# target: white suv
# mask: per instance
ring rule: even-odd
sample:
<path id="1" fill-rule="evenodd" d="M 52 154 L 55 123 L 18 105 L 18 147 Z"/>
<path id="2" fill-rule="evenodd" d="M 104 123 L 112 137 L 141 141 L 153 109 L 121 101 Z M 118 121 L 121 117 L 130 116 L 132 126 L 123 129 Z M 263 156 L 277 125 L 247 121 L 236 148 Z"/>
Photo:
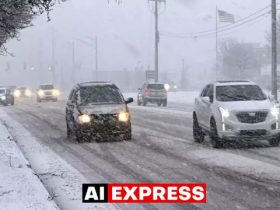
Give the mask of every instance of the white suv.
<path id="1" fill-rule="evenodd" d="M 226 141 L 232 141 L 240 139 L 249 140 L 268 140 L 271 146 L 278 146 L 280 141 L 279 116 L 279 106 L 265 95 L 260 87 L 254 83 L 249 81 L 223 81 L 207 85 L 203 90 L 198 98 L 195 99 L 195 103 L 193 115 L 193 132 L 194 140 L 199 143 L 203 142 L 206 134 L 210 135 L 212 144 L 214 148 L 218 148 L 223 147 Z"/>

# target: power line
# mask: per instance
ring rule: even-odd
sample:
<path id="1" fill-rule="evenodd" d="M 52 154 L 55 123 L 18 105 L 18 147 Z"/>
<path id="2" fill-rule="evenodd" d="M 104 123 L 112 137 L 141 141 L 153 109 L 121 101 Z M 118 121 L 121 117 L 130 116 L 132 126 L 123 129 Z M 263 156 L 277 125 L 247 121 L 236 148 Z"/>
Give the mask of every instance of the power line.
<path id="1" fill-rule="evenodd" d="M 218 28 L 218 33 L 229 31 L 231 30 L 239 27 L 257 20 L 261 19 L 265 16 L 269 14 L 272 11 L 268 11 L 268 12 L 263 13 L 255 17 L 242 22 L 237 23 L 233 24 L 229 24 L 232 26 L 228 27 L 222 27 Z M 170 37 L 181 38 L 196 38 L 203 37 L 215 34 L 216 32 L 217 31 L 212 31 L 207 33 L 197 34 L 193 33 L 192 35 L 174 34 L 166 33 L 161 33 L 162 36 Z"/>
<path id="2" fill-rule="evenodd" d="M 218 32 L 222 32 L 227 30 L 227 29 L 229 30 L 236 27 L 237 26 L 243 25 L 243 23 L 247 23 L 259 18 L 271 12 L 271 10 L 266 11 L 266 12 L 259 15 L 255 17 L 254 16 L 269 8 L 271 6 L 269 5 L 265 7 L 245 17 L 240 19 L 233 24 L 228 24 L 224 26 L 218 28 Z M 187 38 L 199 37 L 207 35 L 212 35 L 212 33 L 216 33 L 216 29 L 209 29 L 211 30 L 206 30 L 198 32 L 186 33 L 177 34 L 166 32 L 161 33 L 162 35 L 170 37 Z M 251 18 L 252 17 L 254 18 Z"/>

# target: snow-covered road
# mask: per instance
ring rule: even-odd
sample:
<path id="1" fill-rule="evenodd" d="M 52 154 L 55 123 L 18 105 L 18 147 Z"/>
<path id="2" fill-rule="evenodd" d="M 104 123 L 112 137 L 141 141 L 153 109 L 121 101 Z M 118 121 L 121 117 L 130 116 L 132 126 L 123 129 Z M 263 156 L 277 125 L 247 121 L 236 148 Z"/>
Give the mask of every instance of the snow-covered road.
<path id="1" fill-rule="evenodd" d="M 122 209 L 211 209 L 215 210 L 224 209 L 249 209 L 279 209 L 280 203 L 280 148 L 268 146 L 266 142 L 247 143 L 229 145 L 225 150 L 212 149 L 208 139 L 201 145 L 193 142 L 192 135 L 192 105 L 171 102 L 167 108 L 153 106 L 137 107 L 134 103 L 130 107 L 132 114 L 133 140 L 129 142 L 84 143 L 80 144 L 67 139 L 66 135 L 64 102 L 52 103 L 43 103 L 37 104 L 31 101 L 24 101 L 12 107 L 0 107 L 15 120 L 23 125 L 35 138 L 40 143 L 48 147 L 65 161 L 80 172 L 88 182 L 199 182 L 206 183 L 208 188 L 208 203 L 199 205 L 154 205 L 150 204 L 138 205 L 117 205 Z M 13 125 L 8 125 L 13 132 Z M 23 152 L 28 153 L 23 146 Z"/>

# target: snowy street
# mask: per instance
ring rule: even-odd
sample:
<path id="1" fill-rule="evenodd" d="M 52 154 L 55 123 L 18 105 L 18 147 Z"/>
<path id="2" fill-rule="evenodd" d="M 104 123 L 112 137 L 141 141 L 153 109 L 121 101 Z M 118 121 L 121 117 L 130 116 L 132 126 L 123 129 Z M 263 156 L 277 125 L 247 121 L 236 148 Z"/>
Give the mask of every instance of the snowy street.
<path id="1" fill-rule="evenodd" d="M 78 171 L 83 178 L 89 183 L 124 182 L 166 182 L 207 183 L 207 204 L 193 205 L 181 205 L 177 204 L 171 205 L 152 204 L 136 205 L 117 205 L 121 209 L 236 209 L 279 209 L 280 203 L 280 147 L 270 147 L 267 142 L 235 143 L 230 144 L 224 149 L 213 149 L 208 138 L 205 143 L 201 144 L 194 143 L 192 135 L 192 104 L 171 102 L 165 108 L 152 105 L 137 107 L 135 102 L 129 106 L 132 116 L 133 137 L 131 142 L 126 142 L 83 143 L 79 144 L 66 137 L 65 114 L 65 100 L 57 103 L 48 102 L 39 104 L 32 100 L 23 100 L 14 106 L 2 107 L 0 109 L 31 133 L 36 141 L 53 152 L 60 158 Z M 26 157 L 31 152 L 19 136 L 14 136 Z M 16 134 L 17 127 L 11 120 L 6 122 L 12 134 Z M 52 185 L 48 179 L 40 177 L 44 185 Z M 54 199 L 63 207 L 64 203 L 59 201 L 61 190 Z M 81 208 L 93 206 L 89 204 L 83 204 L 80 200 Z M 35 172 L 37 167 L 32 166 L 32 160 L 31 165 Z M 74 186 L 81 188 L 78 184 Z"/>

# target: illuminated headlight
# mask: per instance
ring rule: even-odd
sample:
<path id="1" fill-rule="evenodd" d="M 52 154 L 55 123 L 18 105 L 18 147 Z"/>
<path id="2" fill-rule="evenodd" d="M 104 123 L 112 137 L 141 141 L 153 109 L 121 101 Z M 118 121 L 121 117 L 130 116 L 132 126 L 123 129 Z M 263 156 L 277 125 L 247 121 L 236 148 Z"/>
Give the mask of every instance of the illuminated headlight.
<path id="1" fill-rule="evenodd" d="M 169 91 L 170 89 L 170 85 L 169 84 L 165 84 L 164 87 L 166 91 Z"/>
<path id="2" fill-rule="evenodd" d="M 273 116 L 277 118 L 279 117 L 279 108 L 275 107 L 272 107 L 270 111 Z"/>
<path id="3" fill-rule="evenodd" d="M 223 120 L 225 119 L 223 118 L 228 118 L 230 116 L 230 112 L 227 110 L 221 107 L 219 107 L 219 110 L 221 114 Z"/>
<path id="4" fill-rule="evenodd" d="M 44 91 L 43 90 L 39 90 L 38 93 L 38 94 L 40 97 L 44 96 Z"/>
<path id="5" fill-rule="evenodd" d="M 31 90 L 27 89 L 25 91 L 25 96 L 30 97 L 32 93 L 31 94 Z"/>
<path id="6" fill-rule="evenodd" d="M 58 97 L 60 94 L 59 90 L 55 90 L 57 89 L 53 90 L 52 95 L 56 97 Z"/>
<path id="7" fill-rule="evenodd" d="M 174 89 L 177 89 L 177 87 L 178 86 L 174 85 Z"/>
<path id="8" fill-rule="evenodd" d="M 90 123 L 91 121 L 91 117 L 89 115 L 85 114 L 81 115 L 78 117 L 79 123 L 84 124 Z"/>
<path id="9" fill-rule="evenodd" d="M 1 100 L 6 100 L 6 96 L 1 96 Z"/>
<path id="10" fill-rule="evenodd" d="M 15 90 L 14 93 L 15 98 L 16 97 L 20 97 L 21 96 L 21 92 L 19 90 Z"/>
<path id="11" fill-rule="evenodd" d="M 118 118 L 120 122 L 127 122 L 129 119 L 129 113 L 127 112 L 121 112 L 123 113 L 119 113 Z"/>

